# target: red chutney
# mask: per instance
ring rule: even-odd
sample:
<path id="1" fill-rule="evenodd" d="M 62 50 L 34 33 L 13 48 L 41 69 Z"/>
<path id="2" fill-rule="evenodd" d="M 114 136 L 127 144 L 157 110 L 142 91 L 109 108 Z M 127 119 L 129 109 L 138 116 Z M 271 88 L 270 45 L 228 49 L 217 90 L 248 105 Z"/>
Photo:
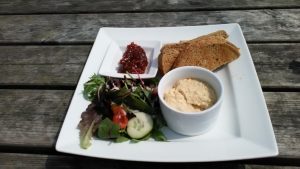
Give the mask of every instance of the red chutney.
<path id="1" fill-rule="evenodd" d="M 126 72 L 134 74 L 143 74 L 145 71 L 148 64 L 147 58 L 145 52 L 143 48 L 133 42 L 130 42 L 132 43 L 128 45 L 126 50 L 122 58 L 119 63 L 120 65 L 119 73 L 126 73 Z"/>

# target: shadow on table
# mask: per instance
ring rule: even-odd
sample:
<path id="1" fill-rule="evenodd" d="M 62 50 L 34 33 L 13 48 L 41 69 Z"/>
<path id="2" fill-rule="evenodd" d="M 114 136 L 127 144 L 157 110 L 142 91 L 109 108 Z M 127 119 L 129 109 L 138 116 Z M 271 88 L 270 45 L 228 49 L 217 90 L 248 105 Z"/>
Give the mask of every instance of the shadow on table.
<path id="1" fill-rule="evenodd" d="M 214 169 L 219 168 L 223 169 L 227 168 L 234 169 L 243 169 L 244 167 L 243 165 L 226 162 L 216 163 L 162 163 L 140 162 L 124 161 L 95 158 L 71 155 L 70 156 L 60 155 L 49 155 L 46 161 L 45 168 L 50 169 L 54 168 L 56 169 L 65 168 L 63 169 L 70 168 L 82 168 L 97 169 L 101 168 L 118 169 L 146 169 L 159 168 L 182 169 L 192 169 L 200 167 L 204 169 Z"/>

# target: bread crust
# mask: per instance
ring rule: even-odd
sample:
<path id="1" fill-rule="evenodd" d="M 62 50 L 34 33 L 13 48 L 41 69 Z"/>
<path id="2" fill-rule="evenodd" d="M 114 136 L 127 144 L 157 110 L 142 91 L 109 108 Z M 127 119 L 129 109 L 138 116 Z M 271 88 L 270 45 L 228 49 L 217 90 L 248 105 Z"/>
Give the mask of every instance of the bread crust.
<path id="1" fill-rule="evenodd" d="M 213 36 L 209 37 L 204 37 L 201 41 L 197 41 L 189 44 L 179 55 L 175 61 L 172 67 L 173 68 L 175 68 L 183 66 L 198 66 L 206 68 L 213 71 L 222 66 L 238 58 L 239 56 L 239 49 L 222 37 L 218 36 L 214 37 Z"/>
<path id="2" fill-rule="evenodd" d="M 188 41 L 182 41 L 178 43 L 167 44 L 162 47 L 161 52 L 159 59 L 159 69 L 161 74 L 164 74 L 171 70 L 171 69 L 183 66 L 198 66 L 206 68 L 210 70 L 215 70 L 223 65 L 228 63 L 238 58 L 240 54 L 239 49 L 233 44 L 227 41 L 228 35 L 224 30 L 220 30 L 206 35 L 204 35 Z"/>
<path id="3" fill-rule="evenodd" d="M 168 44 L 164 45 L 162 49 L 158 59 L 159 70 L 161 74 L 164 74 L 168 72 L 172 67 L 174 62 L 179 55 L 181 50 L 185 49 L 184 48 L 184 45 L 175 43 L 173 44 Z"/>

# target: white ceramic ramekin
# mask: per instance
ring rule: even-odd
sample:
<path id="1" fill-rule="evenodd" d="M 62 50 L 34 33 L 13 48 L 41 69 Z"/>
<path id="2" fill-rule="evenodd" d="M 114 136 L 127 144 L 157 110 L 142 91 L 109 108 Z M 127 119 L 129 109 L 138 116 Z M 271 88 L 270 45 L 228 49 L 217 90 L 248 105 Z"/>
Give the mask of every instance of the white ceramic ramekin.
<path id="1" fill-rule="evenodd" d="M 192 136 L 202 134 L 208 131 L 215 123 L 219 113 L 223 98 L 223 88 L 221 80 L 216 76 L 216 74 L 206 69 L 194 66 L 186 66 L 178 68 L 172 70 L 163 76 L 159 83 L 158 88 L 158 95 L 159 97 L 161 110 L 169 128 L 174 131 L 180 134 Z M 186 78 L 192 78 L 200 80 L 205 82 L 209 84 L 214 90 L 217 96 L 217 100 L 214 105 L 207 109 L 203 111 L 195 112 L 181 112 L 171 107 L 165 102 L 164 97 L 165 92 L 169 89 L 173 87 L 176 82 L 181 79 L 185 79 Z"/>

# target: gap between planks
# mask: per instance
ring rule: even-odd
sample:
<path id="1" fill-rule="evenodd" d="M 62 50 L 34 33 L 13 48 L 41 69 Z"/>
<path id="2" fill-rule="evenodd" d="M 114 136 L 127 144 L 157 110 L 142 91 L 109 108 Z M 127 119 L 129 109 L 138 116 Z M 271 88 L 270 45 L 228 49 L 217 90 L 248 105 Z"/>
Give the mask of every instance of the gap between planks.
<path id="1" fill-rule="evenodd" d="M 204 8 L 206 9 L 201 8 L 183 9 L 168 9 L 148 10 L 141 10 L 143 9 L 137 10 L 127 10 L 121 11 L 123 10 L 105 11 L 105 10 L 100 12 L 98 11 L 76 12 L 78 11 L 62 12 L 32 12 L 24 13 L 20 12 L 12 13 L 1 13 L 0 11 L 0 15 L 56 15 L 75 14 L 107 14 L 126 13 L 159 13 L 178 12 L 191 12 L 220 11 L 228 11 L 249 10 L 264 10 L 283 9 L 300 9 L 300 6 L 282 6 L 278 7 L 278 6 L 273 7 L 269 7 L 265 6 L 266 7 L 261 7 L 257 6 L 259 7 L 229 7 L 221 8 L 223 7 L 217 8 Z"/>
<path id="2" fill-rule="evenodd" d="M 93 41 L 89 42 L 80 42 L 76 41 L 78 42 L 0 42 L 0 46 L 72 46 L 89 45 L 93 45 L 94 43 Z M 248 45 L 249 44 L 277 44 L 282 43 L 286 44 L 295 43 L 300 43 L 300 40 L 294 40 L 288 41 L 284 40 L 282 41 L 278 40 L 270 41 L 253 41 L 249 40 L 251 41 L 246 41 Z"/>

